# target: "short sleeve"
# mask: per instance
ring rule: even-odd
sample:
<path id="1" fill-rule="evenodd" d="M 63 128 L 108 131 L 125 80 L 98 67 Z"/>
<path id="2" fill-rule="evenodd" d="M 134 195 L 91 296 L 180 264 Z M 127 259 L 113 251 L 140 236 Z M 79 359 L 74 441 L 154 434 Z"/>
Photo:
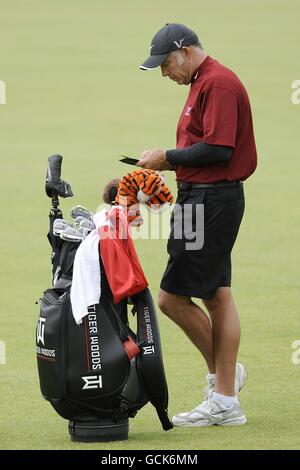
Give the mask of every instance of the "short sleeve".
<path id="1" fill-rule="evenodd" d="M 230 91 L 220 87 L 213 87 L 205 92 L 205 96 L 202 102 L 201 110 L 204 134 L 203 135 L 203 141 L 209 144 L 229 146 L 233 148 L 235 147 L 237 128 L 237 97 Z"/>

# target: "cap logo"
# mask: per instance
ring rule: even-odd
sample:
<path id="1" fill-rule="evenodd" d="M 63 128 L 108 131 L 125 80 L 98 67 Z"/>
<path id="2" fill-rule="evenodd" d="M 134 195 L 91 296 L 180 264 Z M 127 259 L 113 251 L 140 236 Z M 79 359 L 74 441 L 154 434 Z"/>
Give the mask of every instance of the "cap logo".
<path id="1" fill-rule="evenodd" d="M 184 38 L 182 39 L 180 39 L 179 42 L 175 41 L 174 42 L 177 47 L 177 48 L 181 48 L 182 44 L 184 40 Z"/>

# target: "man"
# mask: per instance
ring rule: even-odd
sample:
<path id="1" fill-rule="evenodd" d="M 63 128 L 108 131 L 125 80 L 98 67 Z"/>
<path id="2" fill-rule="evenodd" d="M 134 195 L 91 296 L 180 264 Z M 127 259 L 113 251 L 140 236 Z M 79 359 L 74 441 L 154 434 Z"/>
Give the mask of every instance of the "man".
<path id="1" fill-rule="evenodd" d="M 236 362 L 240 338 L 240 327 L 238 315 L 231 291 L 231 253 L 244 212 L 243 181 L 253 173 L 256 167 L 256 151 L 250 105 L 246 90 L 235 74 L 205 53 L 196 34 L 182 24 L 166 24 L 153 38 L 148 59 L 139 67 L 145 71 L 161 66 L 162 77 L 167 77 L 181 85 L 190 85 L 190 91 L 178 123 L 177 132 L 177 148 L 170 150 L 154 149 L 143 152 L 138 165 L 144 168 L 164 170 L 175 170 L 178 188 L 177 208 L 172 213 L 171 232 L 168 244 L 169 261 L 162 279 L 158 302 L 161 310 L 179 325 L 202 354 L 208 366 L 206 400 L 190 412 L 182 413 L 173 417 L 173 423 L 179 426 L 241 425 L 246 423 L 246 417 L 240 406 L 237 395 L 248 377 L 244 366 Z M 195 249 L 187 249 L 187 236 L 179 240 L 175 233 L 177 228 L 189 219 L 190 225 L 197 230 L 201 230 L 197 224 L 197 206 L 204 207 L 204 245 Z M 202 309 L 192 301 L 192 297 L 201 299 L 207 309 L 210 319 Z M 187 207 L 193 207 L 189 213 Z"/>

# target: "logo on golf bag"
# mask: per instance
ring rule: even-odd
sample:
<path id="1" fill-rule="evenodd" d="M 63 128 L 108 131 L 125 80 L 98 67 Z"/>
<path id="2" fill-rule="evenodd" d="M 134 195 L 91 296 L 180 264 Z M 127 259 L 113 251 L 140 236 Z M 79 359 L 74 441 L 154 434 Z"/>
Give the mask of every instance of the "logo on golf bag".
<path id="1" fill-rule="evenodd" d="M 102 366 L 101 364 L 100 341 L 100 336 L 99 326 L 97 321 L 96 310 L 96 306 L 94 305 L 88 308 L 89 314 L 85 317 L 84 321 L 84 325 L 86 334 L 86 343 L 87 365 L 87 369 L 95 371 L 97 370 L 101 370 Z M 102 386 L 98 388 L 102 388 Z"/>
<path id="2" fill-rule="evenodd" d="M 54 349 L 48 349 L 40 347 L 39 344 L 40 343 L 44 346 L 45 346 L 45 342 L 44 338 L 45 328 L 46 318 L 42 317 L 39 317 L 36 333 L 36 337 L 37 343 L 36 348 L 36 352 L 39 358 L 45 360 L 51 361 L 55 361 L 56 354 L 56 350 Z"/>
<path id="3" fill-rule="evenodd" d="M 83 376 L 82 379 L 83 379 L 85 383 L 83 387 L 82 386 L 82 390 L 91 389 L 97 389 L 97 388 L 101 389 L 102 387 L 102 377 L 100 374 L 99 376 L 95 375 L 96 376 Z"/>
<path id="4" fill-rule="evenodd" d="M 38 322 L 36 334 L 37 336 L 37 345 L 40 341 L 44 347 L 45 346 L 44 339 L 44 334 L 45 328 L 46 318 L 42 317 L 39 317 L 39 321 Z"/>
<path id="5" fill-rule="evenodd" d="M 155 352 L 154 346 L 145 346 L 141 349 L 143 349 L 143 355 L 154 354 Z"/>
<path id="6" fill-rule="evenodd" d="M 153 332 L 151 323 L 151 319 L 149 309 L 149 307 L 147 306 L 143 308 L 143 312 L 146 330 L 147 342 L 148 344 L 152 344 L 154 343 Z M 143 355 L 152 354 L 156 353 L 155 352 L 154 346 L 143 346 Z"/>

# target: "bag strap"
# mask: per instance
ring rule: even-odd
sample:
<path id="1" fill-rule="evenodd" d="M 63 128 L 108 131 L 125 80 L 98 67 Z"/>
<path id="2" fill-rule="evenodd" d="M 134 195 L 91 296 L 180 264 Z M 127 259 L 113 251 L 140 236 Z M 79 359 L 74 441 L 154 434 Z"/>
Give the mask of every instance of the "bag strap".
<path id="1" fill-rule="evenodd" d="M 116 332 L 121 339 L 124 349 L 127 355 L 129 360 L 130 360 L 141 352 L 138 346 L 130 335 L 130 331 L 127 325 L 125 325 L 121 319 L 119 314 L 116 310 L 115 305 L 109 300 L 102 298 L 100 301 L 104 307 L 108 314 L 112 324 Z"/>
<path id="2" fill-rule="evenodd" d="M 133 299 L 137 313 L 137 341 L 142 352 L 136 358 L 139 372 L 145 389 L 150 401 L 155 408 L 161 423 L 164 430 L 170 430 L 173 426 L 168 416 L 168 391 L 163 362 L 158 324 L 154 305 L 150 291 L 147 287 L 145 290 L 131 297 Z"/>

